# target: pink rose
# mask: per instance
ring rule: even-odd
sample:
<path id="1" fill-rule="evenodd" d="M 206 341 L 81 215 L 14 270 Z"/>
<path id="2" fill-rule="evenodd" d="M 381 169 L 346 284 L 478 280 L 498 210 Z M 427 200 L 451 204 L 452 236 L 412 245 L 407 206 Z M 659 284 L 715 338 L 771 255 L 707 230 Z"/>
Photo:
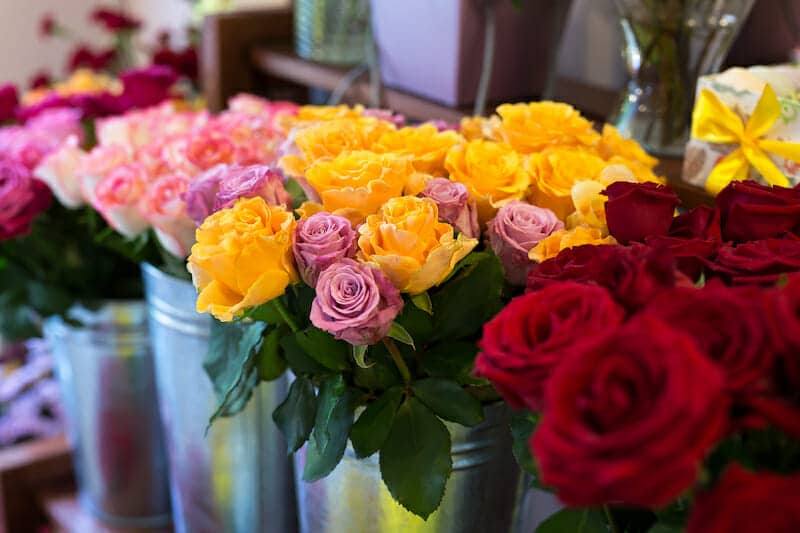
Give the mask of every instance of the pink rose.
<path id="1" fill-rule="evenodd" d="M 195 175 L 204 170 L 195 165 L 190 159 L 188 151 L 191 140 L 189 136 L 185 135 L 176 135 L 165 139 L 164 138 L 161 149 L 161 157 L 167 167 L 174 172 L 183 173 L 187 175 Z M 210 165 L 209 168 L 215 165 Z"/>
<path id="2" fill-rule="evenodd" d="M 466 185 L 443 178 L 434 178 L 427 182 L 425 189 L 421 192 L 420 196 L 429 198 L 436 202 L 439 212 L 439 219 L 454 226 L 454 228 L 468 237 L 473 238 L 480 236 L 480 228 L 478 223 L 476 207 L 474 201 L 470 201 Z"/>
<path id="3" fill-rule="evenodd" d="M 270 205 L 286 205 L 291 211 L 292 203 L 291 195 L 284 188 L 282 175 L 265 165 L 254 165 L 246 167 L 232 167 L 229 173 L 221 178 L 215 204 L 215 211 L 232 206 L 240 198 L 249 198 L 260 196 Z"/>
<path id="4" fill-rule="evenodd" d="M 500 259 L 503 265 L 506 276 L 509 282 L 515 285 L 525 285 L 527 278 L 528 272 L 534 263 L 528 258 L 528 253 L 540 241 L 555 231 L 564 228 L 563 224 L 551 210 L 518 201 L 512 201 L 502 206 L 498 211 L 494 219 L 488 222 L 487 233 L 491 247 Z"/>
<path id="5" fill-rule="evenodd" d="M 215 211 L 214 207 L 219 189 L 220 180 L 230 171 L 230 166 L 226 164 L 220 164 L 208 170 L 189 183 L 188 189 L 184 195 L 184 199 L 186 203 L 186 212 L 191 219 L 199 226 L 209 215 Z"/>
<path id="6" fill-rule="evenodd" d="M 73 136 L 66 141 L 59 149 L 44 158 L 34 171 L 34 176 L 47 184 L 60 203 L 69 208 L 77 208 L 85 203 L 81 188 L 81 182 L 78 176 L 78 170 L 87 154 L 78 146 L 78 139 Z"/>
<path id="7" fill-rule="evenodd" d="M 313 325 L 353 345 L 368 345 L 376 343 L 387 335 L 395 318 L 404 306 L 399 292 L 385 276 L 377 269 L 350 259 L 345 258 L 329 266 L 319 277 L 316 287 L 316 296 L 312 304 L 310 319 Z"/>
<path id="8" fill-rule="evenodd" d="M 189 181 L 186 177 L 178 175 L 166 175 L 157 179 L 149 185 L 143 200 L 142 208 L 148 221 L 152 224 L 159 241 L 168 252 L 177 257 L 182 258 L 187 256 L 192 245 L 195 241 L 195 235 L 196 225 L 186 212 L 186 204 L 183 198 L 189 187 Z"/>
<path id="9" fill-rule="evenodd" d="M 332 264 L 343 258 L 355 258 L 356 234 L 346 218 L 325 212 L 321 212 L 301 220 L 297 223 L 293 245 L 293 251 L 299 272 L 303 280 L 312 287 L 316 285 L 319 274 Z"/>
<path id="10" fill-rule="evenodd" d="M 44 111 L 36 117 L 31 119 L 26 123 L 25 128 L 31 131 L 39 132 L 52 138 L 57 142 L 61 142 L 72 136 L 78 137 L 79 141 L 83 139 L 83 128 L 81 122 L 82 114 L 80 110 L 69 108 L 57 108 Z"/>
<path id="11" fill-rule="evenodd" d="M 126 149 L 121 146 L 115 145 L 98 146 L 91 150 L 83 160 L 78 169 L 78 173 L 83 197 L 89 204 L 95 204 L 95 190 L 98 183 L 104 178 L 114 169 L 120 166 L 131 162 L 130 154 Z"/>
<path id="12" fill-rule="evenodd" d="M 0 241 L 26 235 L 30 230 L 31 224 L 37 215 L 48 208 L 51 202 L 51 195 L 46 185 L 36 180 L 31 178 L 30 171 L 23 165 L 17 162 L 0 158 Z"/>
<path id="13" fill-rule="evenodd" d="M 141 204 L 147 185 L 146 175 L 142 167 L 134 163 L 127 163 L 115 168 L 96 185 L 94 192 L 94 201 L 93 205 L 102 215 L 111 227 L 123 235 L 130 238 L 137 236 L 148 228 L 149 224 L 142 212 Z"/>
<path id="14" fill-rule="evenodd" d="M 285 116 L 291 116 L 297 114 L 299 106 L 291 102 L 283 101 L 271 101 L 249 94 L 239 94 L 230 99 L 228 103 L 228 109 L 233 112 L 240 113 L 257 117 L 266 118 L 268 126 L 272 132 L 280 133 L 280 119 Z"/>
<path id="15" fill-rule="evenodd" d="M 230 163 L 234 162 L 236 147 L 230 137 L 226 132 L 211 126 L 209 126 L 198 131 L 189 138 L 185 151 L 187 160 L 201 170 L 205 170 L 221 163 Z"/>

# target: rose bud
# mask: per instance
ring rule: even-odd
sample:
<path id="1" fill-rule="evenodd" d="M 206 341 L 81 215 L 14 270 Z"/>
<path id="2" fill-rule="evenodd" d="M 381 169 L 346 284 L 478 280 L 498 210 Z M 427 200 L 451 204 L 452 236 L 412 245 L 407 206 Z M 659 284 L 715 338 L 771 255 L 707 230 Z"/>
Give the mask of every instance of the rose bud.
<path id="1" fill-rule="evenodd" d="M 355 258 L 356 234 L 346 218 L 324 212 L 320 212 L 301 220 L 297 223 L 293 245 L 293 252 L 301 278 L 310 286 L 315 286 L 320 273 L 332 264 L 343 258 Z"/>
<path id="2" fill-rule="evenodd" d="M 529 257 L 529 251 L 545 238 L 555 231 L 563 228 L 564 225 L 551 210 L 518 201 L 513 201 L 504 205 L 499 209 L 495 218 L 490 221 L 487 226 L 487 233 L 491 247 L 501 260 L 508 281 L 515 285 L 525 285 L 529 269 L 534 263 Z"/>
<path id="3" fill-rule="evenodd" d="M 451 224 L 458 231 L 467 237 L 474 238 L 479 236 L 480 232 L 477 216 L 477 210 L 474 202 L 469 199 L 468 191 L 465 185 L 443 178 L 435 178 L 428 181 L 425 188 L 419 196 L 429 198 L 437 204 L 439 211 L 439 220 Z"/>

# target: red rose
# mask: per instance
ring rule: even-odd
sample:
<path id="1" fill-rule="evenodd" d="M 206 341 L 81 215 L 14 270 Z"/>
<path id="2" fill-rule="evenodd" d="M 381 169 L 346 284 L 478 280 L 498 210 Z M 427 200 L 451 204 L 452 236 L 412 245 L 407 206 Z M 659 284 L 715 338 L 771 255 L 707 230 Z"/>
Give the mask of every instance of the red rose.
<path id="1" fill-rule="evenodd" d="M 44 70 L 37 72 L 31 79 L 29 85 L 30 89 L 36 90 L 34 89 L 46 88 L 50 86 L 52 82 L 52 78 L 48 72 Z"/>
<path id="2" fill-rule="evenodd" d="M 783 238 L 772 238 L 748 242 L 736 245 L 725 245 L 720 248 L 717 254 L 717 259 L 709 266 L 713 272 L 731 284 L 773 284 L 784 274 L 800 271 L 800 239 L 788 235 Z"/>
<path id="3" fill-rule="evenodd" d="M 198 76 L 198 58 L 196 49 L 190 46 L 180 51 L 175 51 L 165 46 L 156 50 L 152 56 L 152 64 L 167 66 L 172 68 L 177 72 L 191 80 L 196 81 Z"/>
<path id="4" fill-rule="evenodd" d="M 681 202 L 669 187 L 652 183 L 641 183 L 615 182 L 608 186 L 602 194 L 606 195 L 608 199 L 605 206 L 607 223 L 610 234 L 623 244 L 631 242 L 643 242 L 646 236 L 667 234 L 672 223 L 675 207 Z"/>
<path id="5" fill-rule="evenodd" d="M 68 62 L 68 70 L 72 72 L 80 68 L 88 68 L 94 70 L 107 70 L 116 58 L 116 51 L 113 47 L 104 51 L 95 52 L 87 45 L 81 44 L 73 50 Z"/>
<path id="6" fill-rule="evenodd" d="M 130 31 L 138 29 L 141 25 L 141 22 L 129 16 L 121 10 L 100 7 L 94 10 L 90 15 L 90 20 L 97 23 L 102 26 L 108 31 L 115 33 L 122 31 Z"/>
<path id="7" fill-rule="evenodd" d="M 171 67 L 160 65 L 153 65 L 149 67 L 127 71 L 120 76 L 123 87 L 123 92 L 120 96 L 124 110 L 136 107 L 146 107 L 158 104 L 170 97 L 170 90 L 179 77 Z"/>
<path id="8" fill-rule="evenodd" d="M 682 332 L 689 334 L 703 353 L 719 365 L 725 373 L 725 387 L 734 396 L 752 396 L 764 393 L 772 388 L 772 376 L 775 359 L 775 345 L 766 316 L 768 303 L 763 290 L 749 287 L 731 288 L 718 283 L 711 283 L 700 289 L 681 287 L 663 292 L 653 299 L 645 309 L 647 313 L 660 318 Z"/>
<path id="9" fill-rule="evenodd" d="M 539 463 L 543 483 L 555 488 L 560 499 L 569 506 L 593 506 L 610 503 L 658 508 L 667 505 L 696 481 L 703 457 L 726 431 L 728 406 L 722 372 L 702 354 L 689 336 L 653 317 L 644 315 L 590 342 L 580 344 L 565 357 L 547 384 L 546 393 L 547 410 L 531 441 L 532 450 Z"/>
<path id="10" fill-rule="evenodd" d="M 642 306 L 660 290 L 674 286 L 676 282 L 675 261 L 667 249 L 654 249 L 638 244 L 630 247 L 585 245 L 564 250 L 556 257 L 543 262 L 531 270 L 528 279 L 527 287 L 529 291 L 538 290 L 554 282 L 570 280 L 578 282 L 599 285 L 608 289 L 621 304 L 630 309 L 636 309 Z"/>
<path id="11" fill-rule="evenodd" d="M 646 244 L 654 248 L 665 248 L 671 253 L 675 260 L 676 268 L 693 281 L 698 280 L 705 270 L 710 261 L 715 255 L 720 245 L 719 241 L 714 239 L 686 238 L 679 238 L 668 236 L 652 236 L 645 239 Z"/>
<path id="12" fill-rule="evenodd" d="M 767 186 L 751 181 L 733 182 L 720 192 L 716 199 L 716 203 L 720 212 L 720 221 L 724 240 L 744 242 L 780 236 L 783 233 L 796 231 L 800 225 L 800 190 L 773 186 Z"/>
<path id="13" fill-rule="evenodd" d="M 0 159 L 0 241 L 22 236 L 28 233 L 35 217 L 50 206 L 52 195 L 49 188 L 42 182 L 32 178 L 28 169 L 22 164 L 8 160 Z"/>
<path id="14" fill-rule="evenodd" d="M 753 472 L 746 470 L 737 464 L 731 464 L 711 491 L 699 494 L 696 498 L 689 520 L 687 533 L 797 533 L 800 529 L 800 475 L 786 476 L 768 472 Z"/>
<path id="15" fill-rule="evenodd" d="M 719 224 L 719 211 L 708 206 L 699 206 L 681 214 L 673 219 L 669 231 L 669 236 L 679 238 L 712 240 L 721 241 L 721 232 Z"/>
<path id="16" fill-rule="evenodd" d="M 15 119 L 18 102 L 18 95 L 16 87 L 12 84 L 7 84 L 0 87 L 0 122 L 3 122 Z"/>
<path id="17" fill-rule="evenodd" d="M 577 341 L 600 333 L 621 324 L 625 318 L 625 312 L 604 288 L 568 282 L 557 282 L 536 293 L 529 293 L 513 300 L 493 319 L 484 326 L 483 337 L 479 342 L 480 352 L 476 361 L 476 373 L 490 380 L 512 406 L 520 408 L 526 405 L 533 410 L 542 410 L 544 387 L 554 369 Z"/>

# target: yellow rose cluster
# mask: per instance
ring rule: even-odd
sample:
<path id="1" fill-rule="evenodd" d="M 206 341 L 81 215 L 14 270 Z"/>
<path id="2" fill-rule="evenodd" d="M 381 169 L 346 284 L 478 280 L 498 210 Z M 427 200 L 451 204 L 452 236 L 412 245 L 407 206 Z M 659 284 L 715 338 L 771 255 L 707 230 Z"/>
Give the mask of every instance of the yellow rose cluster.
<path id="1" fill-rule="evenodd" d="M 247 309 L 275 298 L 300 279 L 293 251 L 296 221 L 322 213 L 346 218 L 354 235 L 354 259 L 378 269 L 399 291 L 415 296 L 444 282 L 458 263 L 479 245 L 483 232 L 502 261 L 507 250 L 523 255 L 523 261 L 541 262 L 574 245 L 614 243 L 606 228 L 603 189 L 614 181 L 660 181 L 652 171 L 657 161 L 609 125 L 599 132 L 570 105 L 551 102 L 501 105 L 491 118 L 465 118 L 460 127 L 443 128 L 433 124 L 399 127 L 391 114 L 344 106 L 305 106 L 285 121 L 287 139 L 279 167 L 287 177 L 297 180 L 309 199 L 292 212 L 285 206 L 271 206 L 260 198 L 240 199 L 233 206 L 210 215 L 197 231 L 197 241 L 188 262 L 199 293 L 197 309 L 228 321 Z M 513 222 L 494 222 L 500 209 L 521 204 L 533 206 L 548 214 L 523 215 L 547 225 L 547 233 L 539 228 L 532 238 L 515 237 Z"/>

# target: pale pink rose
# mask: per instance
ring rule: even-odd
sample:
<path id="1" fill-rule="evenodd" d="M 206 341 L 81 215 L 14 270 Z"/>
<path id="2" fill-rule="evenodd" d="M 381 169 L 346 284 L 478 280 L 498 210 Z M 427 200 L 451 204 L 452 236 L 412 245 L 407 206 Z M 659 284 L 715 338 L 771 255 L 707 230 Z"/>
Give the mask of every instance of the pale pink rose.
<path id="1" fill-rule="evenodd" d="M 95 123 L 95 134 L 98 145 L 117 145 L 129 147 L 133 147 L 132 136 L 132 131 L 135 120 L 132 112 L 130 116 L 128 114 L 97 119 Z"/>
<path id="2" fill-rule="evenodd" d="M 269 129 L 273 132 L 279 132 L 279 124 L 281 117 L 286 116 L 296 115 L 299 108 L 297 104 L 285 101 L 271 101 L 249 94 L 239 94 L 230 99 L 228 103 L 228 109 L 234 112 L 241 113 L 266 119 Z"/>
<path id="3" fill-rule="evenodd" d="M 451 224 L 454 228 L 468 237 L 475 238 L 481 234 L 477 216 L 477 210 L 475 202 L 470 200 L 468 191 L 465 185 L 445 178 L 433 178 L 427 182 L 425 189 L 421 192 L 420 196 L 429 198 L 437 204 L 440 220 Z"/>
<path id="4" fill-rule="evenodd" d="M 171 170 L 162 156 L 163 152 L 160 144 L 154 143 L 139 148 L 135 153 L 135 162 L 143 166 L 149 176 L 154 177 L 169 173 Z"/>
<path id="5" fill-rule="evenodd" d="M 518 285 L 525 285 L 528 272 L 533 265 L 533 261 L 529 259 L 528 252 L 542 240 L 555 231 L 562 229 L 564 225 L 551 210 L 539 207 L 520 201 L 512 201 L 503 205 L 498 211 L 494 219 L 488 222 L 487 233 L 490 245 L 503 264 L 506 277 L 511 284 Z"/>
<path id="6" fill-rule="evenodd" d="M 182 258 L 187 256 L 192 245 L 195 241 L 196 223 L 186 214 L 186 204 L 183 198 L 189 186 L 189 181 L 185 176 L 175 175 L 166 175 L 157 179 L 149 185 L 142 204 L 142 208 L 147 218 L 152 225 L 161 244 L 168 252 L 177 257 Z"/>
<path id="7" fill-rule="evenodd" d="M 78 175 L 78 171 L 87 155 L 79 146 L 78 138 L 74 136 L 67 139 L 59 149 L 45 157 L 34 171 L 34 176 L 47 184 L 60 203 L 69 208 L 77 208 L 85 203 L 81 188 L 81 182 Z"/>
<path id="8" fill-rule="evenodd" d="M 94 205 L 95 201 L 95 190 L 99 182 L 104 178 L 114 169 L 120 166 L 131 162 L 130 152 L 123 147 L 118 145 L 109 145 L 107 146 L 97 146 L 91 150 L 81 162 L 78 171 L 82 196 L 87 203 Z"/>
<path id="9" fill-rule="evenodd" d="M 183 135 L 176 135 L 164 141 L 161 150 L 161 157 L 167 167 L 174 172 L 180 173 L 192 176 L 202 171 L 188 159 L 189 136 Z"/>
<path id="10" fill-rule="evenodd" d="M 144 170 L 140 165 L 133 163 L 128 163 L 116 167 L 106 176 L 99 181 L 94 191 L 94 201 L 93 205 L 101 214 L 113 229 L 125 236 L 131 238 L 137 236 L 148 228 L 149 224 L 142 211 L 142 203 L 147 187 L 147 177 Z"/>

